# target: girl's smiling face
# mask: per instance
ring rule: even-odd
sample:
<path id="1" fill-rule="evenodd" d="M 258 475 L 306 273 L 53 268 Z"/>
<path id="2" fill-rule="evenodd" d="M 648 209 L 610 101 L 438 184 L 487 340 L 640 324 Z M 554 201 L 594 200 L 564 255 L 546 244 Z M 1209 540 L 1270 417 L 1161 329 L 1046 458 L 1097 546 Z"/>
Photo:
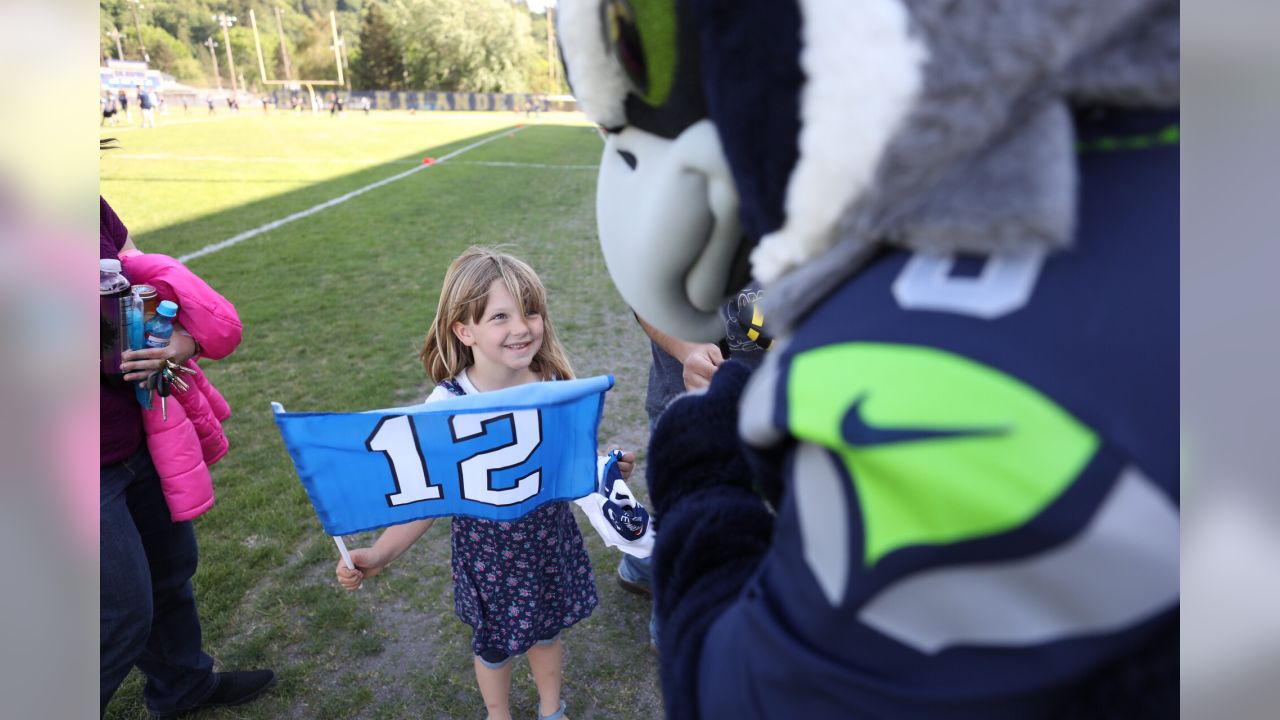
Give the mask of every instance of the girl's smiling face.
<path id="1" fill-rule="evenodd" d="M 544 329 L 542 315 L 532 311 L 522 315 L 520 305 L 501 280 L 494 280 L 489 287 L 484 311 L 478 321 L 454 322 L 452 329 L 460 341 L 472 350 L 476 370 L 484 377 L 492 381 L 509 378 L 527 369 L 541 347 Z"/>

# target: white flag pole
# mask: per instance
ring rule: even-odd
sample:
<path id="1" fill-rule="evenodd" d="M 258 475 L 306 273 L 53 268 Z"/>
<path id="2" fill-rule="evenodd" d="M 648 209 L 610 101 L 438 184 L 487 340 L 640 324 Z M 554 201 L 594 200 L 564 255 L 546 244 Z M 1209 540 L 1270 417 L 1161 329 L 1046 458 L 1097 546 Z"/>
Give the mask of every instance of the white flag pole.
<path id="1" fill-rule="evenodd" d="M 339 550 L 342 559 L 347 567 L 352 570 L 356 570 L 347 548 L 341 536 L 331 536 Z"/>

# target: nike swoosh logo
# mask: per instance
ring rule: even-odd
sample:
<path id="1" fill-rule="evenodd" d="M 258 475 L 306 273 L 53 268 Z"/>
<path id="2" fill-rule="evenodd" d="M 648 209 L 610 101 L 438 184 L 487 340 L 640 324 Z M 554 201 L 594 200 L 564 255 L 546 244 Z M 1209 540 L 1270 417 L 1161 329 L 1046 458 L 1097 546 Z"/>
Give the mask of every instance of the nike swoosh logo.
<path id="1" fill-rule="evenodd" d="M 867 398 L 865 394 L 856 399 L 846 412 L 841 422 L 841 435 L 846 444 L 855 447 L 868 447 L 900 443 L 955 438 L 1005 435 L 1008 431 L 1007 427 L 933 428 L 875 427 L 866 422 L 862 415 L 862 408 Z"/>

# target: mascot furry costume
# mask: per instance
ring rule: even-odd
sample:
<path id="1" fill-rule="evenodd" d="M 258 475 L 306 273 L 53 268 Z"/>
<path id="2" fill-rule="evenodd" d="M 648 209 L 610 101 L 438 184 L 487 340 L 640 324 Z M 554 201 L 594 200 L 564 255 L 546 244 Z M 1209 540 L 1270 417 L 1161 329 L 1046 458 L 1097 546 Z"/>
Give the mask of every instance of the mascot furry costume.
<path id="1" fill-rule="evenodd" d="M 664 413 L 651 440 L 649 479 L 658 520 L 654 586 L 666 712 L 672 718 L 1176 717 L 1178 586 L 1178 2 L 1157 0 L 561 0 L 559 34 L 568 78 L 584 112 L 608 131 L 599 182 L 597 222 L 614 283 L 638 314 L 665 331 L 695 341 L 723 335 L 719 305 L 750 278 L 762 285 L 764 329 L 777 340 L 754 374 L 731 361 L 720 367 L 707 393 L 679 398 Z"/>

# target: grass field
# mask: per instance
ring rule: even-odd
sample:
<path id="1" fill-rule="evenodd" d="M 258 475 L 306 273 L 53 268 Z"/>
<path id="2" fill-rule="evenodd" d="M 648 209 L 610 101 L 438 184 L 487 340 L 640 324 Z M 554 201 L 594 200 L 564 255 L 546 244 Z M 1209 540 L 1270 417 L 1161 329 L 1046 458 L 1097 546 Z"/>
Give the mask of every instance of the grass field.
<path id="1" fill-rule="evenodd" d="M 601 143 L 593 127 L 569 116 L 528 122 L 512 114 L 349 114 L 345 117 L 250 113 L 161 115 L 159 129 L 103 128 L 121 147 L 101 154 L 101 188 L 143 250 L 181 256 L 415 168 L 420 171 L 189 262 L 191 268 L 235 304 L 244 324 L 244 339 L 236 354 L 203 367 L 234 409 L 226 426 L 233 450 L 213 469 L 218 505 L 195 522 L 202 562 L 195 581 L 207 648 L 223 670 L 270 665 L 280 676 L 280 685 L 258 702 L 204 716 L 246 718 L 482 718 L 485 714 L 470 666 L 469 629 L 453 616 L 448 522 L 440 522 L 388 571 L 349 596 L 332 579 L 337 550 L 321 529 L 272 423 L 269 402 L 278 400 L 289 410 L 355 411 L 417 402 L 431 389 L 415 356 L 433 314 L 445 267 L 469 244 L 506 244 L 539 272 L 549 290 L 550 312 L 579 376 L 615 374 L 598 440 L 635 449 L 642 459 L 648 431 L 643 406 L 649 346 L 608 278 L 595 238 L 594 188 Z M 648 600 L 621 592 L 613 578 L 618 557 L 582 521 L 602 602 L 591 618 L 566 633 L 565 695 L 571 718 L 649 718 L 661 715 L 655 661 L 648 650 Z M 516 717 L 536 718 L 536 696 L 526 662 L 519 660 L 511 705 Z M 117 695 L 108 718 L 146 718 L 136 671 Z M 422 157 L 438 158 L 495 134 L 497 138 L 433 166 L 422 168 Z M 373 542 L 368 535 L 348 540 L 355 547 Z"/>

